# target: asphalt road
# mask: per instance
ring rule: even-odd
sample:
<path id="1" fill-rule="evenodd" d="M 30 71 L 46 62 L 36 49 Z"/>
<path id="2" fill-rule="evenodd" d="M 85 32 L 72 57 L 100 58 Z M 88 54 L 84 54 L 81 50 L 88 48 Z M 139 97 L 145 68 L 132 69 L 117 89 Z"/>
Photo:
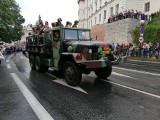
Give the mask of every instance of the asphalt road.
<path id="1" fill-rule="evenodd" d="M 146 63 L 129 61 L 122 65 L 114 66 L 112 74 L 107 80 L 99 79 L 92 73 L 88 75 L 84 75 L 81 83 L 79 87 L 72 87 L 67 85 L 63 79 L 63 77 L 59 76 L 55 71 L 51 69 L 46 73 L 38 73 L 30 69 L 28 58 L 19 53 L 18 54 L 9 56 L 0 66 L 0 120 L 39 120 L 37 119 L 46 120 L 112 120 L 159 120 L 160 118 L 160 64 L 154 63 Z"/>

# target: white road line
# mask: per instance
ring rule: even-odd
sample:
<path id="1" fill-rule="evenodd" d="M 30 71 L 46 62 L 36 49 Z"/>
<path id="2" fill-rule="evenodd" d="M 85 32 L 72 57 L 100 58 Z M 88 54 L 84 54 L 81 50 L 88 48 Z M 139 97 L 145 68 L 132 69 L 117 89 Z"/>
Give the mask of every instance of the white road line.
<path id="1" fill-rule="evenodd" d="M 11 68 L 10 64 L 7 64 L 7 68 L 10 69 Z"/>
<path id="2" fill-rule="evenodd" d="M 48 75 L 57 79 L 59 79 L 59 78 L 49 73 L 45 73 Z"/>
<path id="3" fill-rule="evenodd" d="M 135 64 L 131 64 L 129 65 L 136 66 L 146 66 L 148 65 L 143 65 Z"/>
<path id="4" fill-rule="evenodd" d="M 7 64 L 9 61 L 10 60 L 6 60 Z"/>
<path id="5" fill-rule="evenodd" d="M 75 87 L 68 85 L 65 81 L 65 80 L 59 78 L 49 73 L 45 73 L 48 75 L 57 79 L 58 80 L 52 80 L 52 81 L 60 84 L 68 87 L 73 89 L 77 90 L 86 94 L 89 94 L 81 88 L 79 87 Z"/>
<path id="6" fill-rule="evenodd" d="M 148 72 L 135 70 L 131 69 L 122 68 L 118 67 L 112 67 L 117 69 L 124 70 L 134 72 L 146 74 L 157 76 L 160 76 L 160 74 L 156 73 L 152 73 Z"/>
<path id="7" fill-rule="evenodd" d="M 32 108 L 33 110 L 40 120 L 54 120 L 50 115 L 39 102 L 28 89 L 20 79 L 15 73 L 11 73 L 11 75 L 17 85 L 24 96 Z"/>
<path id="8" fill-rule="evenodd" d="M 77 90 L 86 94 L 89 94 L 81 88 L 77 86 L 78 87 L 74 87 L 69 85 L 64 81 L 66 80 L 60 79 L 56 80 L 52 80 L 52 81 L 60 84 L 66 86 L 75 90 Z"/>
<path id="9" fill-rule="evenodd" d="M 103 80 L 104 81 L 118 86 L 128 89 L 141 93 L 147 95 L 160 99 L 160 96 L 158 95 L 157 95 L 143 91 L 139 90 L 134 88 L 128 87 L 124 85 L 119 84 L 114 82 Z"/>
<path id="10" fill-rule="evenodd" d="M 116 72 L 112 72 L 113 76 L 114 75 L 125 77 L 135 79 L 133 77 L 121 74 Z"/>

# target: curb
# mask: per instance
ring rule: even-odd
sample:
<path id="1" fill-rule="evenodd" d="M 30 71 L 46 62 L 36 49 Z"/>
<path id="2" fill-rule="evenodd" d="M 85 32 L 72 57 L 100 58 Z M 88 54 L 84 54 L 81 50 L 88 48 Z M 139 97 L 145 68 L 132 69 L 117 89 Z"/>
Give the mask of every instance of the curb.
<path id="1" fill-rule="evenodd" d="M 160 64 L 160 62 L 151 61 L 147 61 L 135 60 L 127 59 L 127 61 L 131 61 L 138 62 L 143 62 L 152 63 L 156 63 Z"/>

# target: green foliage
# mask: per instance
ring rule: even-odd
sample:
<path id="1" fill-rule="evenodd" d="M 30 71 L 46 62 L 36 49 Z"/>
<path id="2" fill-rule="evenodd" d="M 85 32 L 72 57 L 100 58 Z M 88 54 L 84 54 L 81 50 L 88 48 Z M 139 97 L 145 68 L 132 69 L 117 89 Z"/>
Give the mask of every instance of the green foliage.
<path id="1" fill-rule="evenodd" d="M 134 34 L 134 43 L 137 44 L 139 43 L 138 39 L 139 39 L 140 30 L 139 29 L 141 28 L 137 27 L 136 27 L 133 32 Z"/>
<path id="2" fill-rule="evenodd" d="M 21 14 L 20 13 L 20 9 L 19 5 L 14 1 L 16 0 L 0 0 L 0 37 L 2 41 L 8 42 L 13 41 L 20 40 L 21 36 L 23 35 L 22 31 L 23 27 L 21 24 L 25 22 L 25 20 Z"/>
<path id="3" fill-rule="evenodd" d="M 145 25 L 144 40 L 144 41 L 148 43 L 148 42 L 157 43 L 155 42 L 160 42 L 160 17 L 157 17 L 155 18 L 146 25 Z M 134 32 L 134 43 L 138 44 L 140 42 L 138 41 L 140 34 L 140 26 L 139 28 L 135 28 L 133 32 Z"/>

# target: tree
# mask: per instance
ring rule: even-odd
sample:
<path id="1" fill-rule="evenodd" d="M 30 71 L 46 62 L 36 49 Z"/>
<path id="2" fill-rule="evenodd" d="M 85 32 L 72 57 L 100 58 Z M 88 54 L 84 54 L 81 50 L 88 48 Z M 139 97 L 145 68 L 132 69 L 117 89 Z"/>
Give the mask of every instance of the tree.
<path id="1" fill-rule="evenodd" d="M 13 41 L 20 40 L 21 36 L 22 38 L 23 32 L 22 33 L 23 26 L 21 24 L 25 22 L 25 20 L 21 14 L 20 13 L 20 9 L 19 5 L 14 1 L 16 0 L 0 0 L 0 36 L 1 40 L 3 40 L 5 42 L 9 42 Z"/>

